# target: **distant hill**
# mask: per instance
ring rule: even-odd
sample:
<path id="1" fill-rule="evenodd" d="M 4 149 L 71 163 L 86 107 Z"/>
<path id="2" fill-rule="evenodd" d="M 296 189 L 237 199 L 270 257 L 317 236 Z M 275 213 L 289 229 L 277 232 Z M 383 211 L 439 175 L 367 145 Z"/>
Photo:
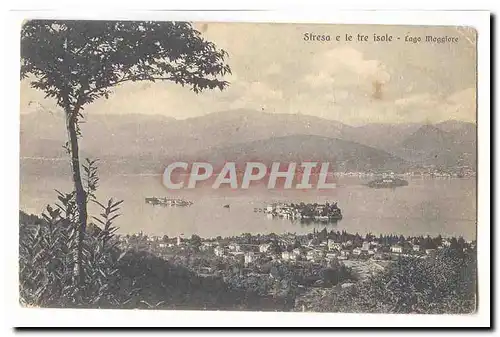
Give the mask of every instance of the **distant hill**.
<path id="1" fill-rule="evenodd" d="M 26 157 L 35 158 L 39 158 L 43 157 L 48 158 L 62 158 L 66 156 L 66 152 L 64 148 L 65 141 L 61 140 L 45 139 L 43 138 L 35 139 L 31 137 L 26 137 L 21 133 L 20 148 L 21 156 Z"/>
<path id="2" fill-rule="evenodd" d="M 91 156 L 101 158 L 109 156 L 124 156 L 153 155 L 175 142 L 170 137 L 175 119 L 157 115 L 144 115 L 138 114 L 116 115 L 88 114 L 82 122 L 81 127 L 83 137 L 80 140 L 80 148 Z M 55 151 L 57 156 L 65 156 L 64 151 L 60 151 L 66 140 L 65 119 L 61 114 L 46 112 L 37 112 L 21 115 L 21 157 L 34 157 L 32 149 L 37 148 L 33 143 L 42 138 L 47 145 L 46 140 L 51 142 L 59 149 L 55 150 L 50 147 L 37 147 L 46 151 L 45 157 L 53 157 Z"/>
<path id="3" fill-rule="evenodd" d="M 397 171 L 404 170 L 407 166 L 406 162 L 400 158 L 381 150 L 356 143 L 335 138 L 331 138 L 309 135 L 295 135 L 291 136 L 278 137 L 246 143 L 236 144 L 229 146 L 214 148 L 208 151 L 178 159 L 205 160 L 215 164 L 220 164 L 230 160 L 239 163 L 251 161 L 259 161 L 267 164 L 278 161 L 282 163 L 312 161 L 325 161 L 335 164 L 335 170 L 344 171 L 351 171 L 390 170 Z"/>
<path id="4" fill-rule="evenodd" d="M 307 115 L 289 114 L 272 114 L 264 112 L 244 109 L 238 109 L 207 114 L 203 116 L 181 120 L 155 115 L 128 114 L 120 115 L 115 114 L 109 115 L 88 114 L 82 125 L 81 148 L 99 157 L 110 154 L 117 156 L 132 156 L 145 155 L 154 156 L 158 158 L 196 152 L 208 148 L 298 134 L 307 134 L 349 140 L 369 144 L 373 142 L 364 130 L 335 121 Z M 66 139 L 64 116 L 47 111 L 21 115 L 21 126 L 22 138 L 59 140 L 62 145 Z M 27 149 L 21 152 L 23 156 L 32 156 Z"/>
<path id="5" fill-rule="evenodd" d="M 457 121 L 448 121 L 429 126 L 418 124 L 370 124 L 354 127 L 335 121 L 307 115 L 269 113 L 253 110 L 240 109 L 213 113 L 198 117 L 180 120 L 159 115 L 129 114 L 88 114 L 81 126 L 83 136 L 80 141 L 81 157 L 101 158 L 102 171 L 116 172 L 117 169 L 135 173 L 157 171 L 155 165 L 170 159 L 189 156 L 206 156 L 216 149 L 283 137 L 306 135 L 335 139 L 367 146 L 409 161 L 426 164 L 435 162 L 437 157 L 442 165 L 454 164 L 464 160 L 469 163 L 475 162 L 475 146 L 476 124 Z M 62 147 L 66 141 L 65 120 L 63 115 L 44 111 L 21 115 L 21 157 L 30 158 L 32 164 L 25 164 L 26 168 L 37 163 L 33 162 L 33 158 L 67 158 Z M 53 172 L 59 172 L 58 166 L 64 167 L 65 163 L 51 163 Z M 38 168 L 32 167 L 28 172 L 37 172 Z M 431 127 L 427 131 L 421 127 Z M 444 148 L 451 150 L 443 153 Z"/>
<path id="6" fill-rule="evenodd" d="M 433 125 L 425 125 L 421 127 L 398 145 L 394 152 L 395 153 L 410 161 L 422 164 L 443 167 L 464 166 L 462 165 L 475 166 L 476 158 L 475 129 L 473 131 L 468 124 L 460 125 L 459 129 L 455 123 L 451 129 L 449 124 L 440 124 L 441 128 Z M 443 128 L 451 130 L 448 132 L 443 130 Z"/>
<path id="7" fill-rule="evenodd" d="M 442 122 L 434 125 L 438 128 L 453 135 L 456 141 L 461 143 L 465 143 L 467 142 L 475 144 L 477 135 L 477 125 L 473 123 L 454 120 L 447 120 L 449 121 Z"/>
<path id="8" fill-rule="evenodd" d="M 433 151 L 437 148 L 442 149 L 440 148 L 448 147 L 454 143 L 453 135 L 438 128 L 432 125 L 424 125 L 404 140 L 401 144 L 403 148 L 419 151 Z"/>
<path id="9" fill-rule="evenodd" d="M 448 132 L 457 131 L 461 131 L 465 130 L 468 132 L 473 132 L 476 128 L 476 124 L 469 122 L 454 120 L 448 120 L 435 124 L 436 127 L 444 131 Z"/>
<path id="10" fill-rule="evenodd" d="M 385 150 L 391 150 L 394 144 L 399 144 L 414 132 L 423 125 L 417 123 L 403 124 L 392 124 L 372 123 L 353 128 L 345 138 L 345 139 L 349 140 L 373 147 Z"/>

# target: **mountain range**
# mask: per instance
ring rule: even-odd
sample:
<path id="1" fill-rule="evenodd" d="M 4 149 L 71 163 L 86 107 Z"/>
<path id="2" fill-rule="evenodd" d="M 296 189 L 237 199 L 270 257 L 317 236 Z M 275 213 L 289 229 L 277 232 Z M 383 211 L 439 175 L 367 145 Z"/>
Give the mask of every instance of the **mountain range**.
<path id="1" fill-rule="evenodd" d="M 446 167 L 461 165 L 475 166 L 476 154 L 476 124 L 453 120 L 435 124 L 369 124 L 361 126 L 351 126 L 335 121 L 307 115 L 289 114 L 271 114 L 263 112 L 241 109 L 211 113 L 203 116 L 181 120 L 158 115 L 132 114 L 89 115 L 82 124 L 81 157 L 101 158 L 105 170 L 125 170 L 130 173 L 159 172 L 167 161 L 202 159 L 213 162 L 250 160 L 275 161 L 322 160 L 335 161 L 338 169 L 347 170 L 368 170 L 403 169 L 417 165 L 434 165 Z M 21 115 L 21 167 L 27 168 L 34 163 L 28 162 L 67 157 L 62 145 L 67 141 L 63 115 L 40 111 Z M 50 161 L 50 165 L 55 166 L 55 161 Z"/>

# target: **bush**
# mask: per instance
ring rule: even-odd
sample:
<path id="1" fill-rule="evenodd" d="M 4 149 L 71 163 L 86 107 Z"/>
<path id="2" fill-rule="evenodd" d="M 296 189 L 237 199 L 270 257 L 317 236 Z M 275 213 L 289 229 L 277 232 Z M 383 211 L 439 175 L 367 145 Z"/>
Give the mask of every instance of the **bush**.
<path id="1" fill-rule="evenodd" d="M 472 253 L 465 253 L 452 249 L 445 249 L 438 254 L 436 258 L 423 259 L 417 258 L 402 258 L 397 261 L 385 271 L 364 282 L 360 282 L 349 288 L 343 289 L 320 300 L 313 310 L 335 312 L 410 313 L 446 314 L 469 313 L 475 312 L 476 306 L 476 255 Z"/>
<path id="2" fill-rule="evenodd" d="M 102 208 L 102 214 L 95 220 L 104 225 L 102 229 L 90 224 L 84 236 L 82 248 L 82 262 L 84 274 L 84 281 L 81 285 L 77 276 L 77 268 L 78 222 L 76 216 L 76 210 L 74 193 L 65 194 L 59 193 L 59 202 L 55 207 L 47 206 L 41 220 L 27 215 L 20 216 L 20 249 L 19 253 L 20 301 L 25 306 L 60 307 L 91 306 L 99 307 L 109 305 L 119 305 L 128 298 L 129 294 L 120 297 L 111 291 L 110 284 L 116 282 L 117 264 L 122 257 L 113 242 L 113 232 L 117 229 L 112 226 L 112 222 L 117 216 L 118 207 L 121 202 L 115 202 L 111 199 L 106 206 L 99 204 Z"/>

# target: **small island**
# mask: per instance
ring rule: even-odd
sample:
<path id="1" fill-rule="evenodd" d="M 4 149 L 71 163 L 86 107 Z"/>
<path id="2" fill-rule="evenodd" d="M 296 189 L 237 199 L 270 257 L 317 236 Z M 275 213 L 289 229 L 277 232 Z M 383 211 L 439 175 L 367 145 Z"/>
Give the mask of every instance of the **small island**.
<path id="1" fill-rule="evenodd" d="M 153 197 L 149 197 L 144 199 L 147 204 L 156 205 L 166 206 L 179 207 L 185 207 L 190 206 L 194 203 L 192 202 L 187 200 L 162 197 L 164 198 Z"/>
<path id="2" fill-rule="evenodd" d="M 308 204 L 302 203 L 274 203 L 265 207 L 262 212 L 269 214 L 270 216 L 283 218 L 311 220 L 316 221 L 334 221 L 342 219 L 342 214 L 340 208 L 338 208 L 337 203 L 333 203 L 317 204 L 319 203 Z M 256 211 L 261 211 L 257 209 Z"/>
<path id="3" fill-rule="evenodd" d="M 384 177 L 386 178 L 382 178 L 371 181 L 367 184 L 368 187 L 373 188 L 393 188 L 397 187 L 406 186 L 408 185 L 408 181 L 399 178 L 391 177 Z"/>

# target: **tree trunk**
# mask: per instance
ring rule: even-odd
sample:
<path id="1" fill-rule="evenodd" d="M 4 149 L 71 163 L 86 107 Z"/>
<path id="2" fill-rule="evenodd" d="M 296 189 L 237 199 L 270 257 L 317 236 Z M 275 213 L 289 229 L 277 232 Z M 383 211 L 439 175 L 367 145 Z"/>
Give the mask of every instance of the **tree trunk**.
<path id="1" fill-rule="evenodd" d="M 68 134 L 69 148 L 71 159 L 72 178 L 74 186 L 76 203 L 78 210 L 79 224 L 78 233 L 77 256 L 77 262 L 78 282 L 80 286 L 84 284 L 84 274 L 82 261 L 83 255 L 82 251 L 83 249 L 83 241 L 87 223 L 87 216 L 86 193 L 83 187 L 80 170 L 79 156 L 78 137 L 76 130 L 76 123 L 73 112 L 66 112 L 66 126 Z"/>

